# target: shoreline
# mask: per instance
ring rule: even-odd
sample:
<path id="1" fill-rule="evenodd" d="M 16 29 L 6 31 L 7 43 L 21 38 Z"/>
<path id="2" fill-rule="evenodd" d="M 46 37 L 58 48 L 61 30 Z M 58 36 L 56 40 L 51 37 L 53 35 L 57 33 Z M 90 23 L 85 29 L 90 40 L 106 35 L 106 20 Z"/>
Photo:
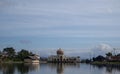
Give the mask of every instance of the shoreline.
<path id="1" fill-rule="evenodd" d="M 22 61 L 13 62 L 15 61 L 10 61 L 8 62 L 0 62 L 0 64 L 9 63 L 17 63 L 15 64 L 20 63 L 25 63 Z"/>
<path id="2" fill-rule="evenodd" d="M 120 62 L 93 62 L 89 64 L 94 65 L 105 66 L 111 66 L 120 67 Z"/>

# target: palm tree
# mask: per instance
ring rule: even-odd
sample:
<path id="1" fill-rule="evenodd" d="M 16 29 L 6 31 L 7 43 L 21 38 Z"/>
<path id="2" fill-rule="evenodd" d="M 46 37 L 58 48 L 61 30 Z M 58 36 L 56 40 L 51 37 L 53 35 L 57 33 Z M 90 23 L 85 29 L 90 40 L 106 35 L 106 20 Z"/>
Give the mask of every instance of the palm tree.
<path id="1" fill-rule="evenodd" d="M 112 56 L 112 54 L 113 53 L 109 52 L 107 53 L 106 54 L 107 58 L 108 57 Z"/>

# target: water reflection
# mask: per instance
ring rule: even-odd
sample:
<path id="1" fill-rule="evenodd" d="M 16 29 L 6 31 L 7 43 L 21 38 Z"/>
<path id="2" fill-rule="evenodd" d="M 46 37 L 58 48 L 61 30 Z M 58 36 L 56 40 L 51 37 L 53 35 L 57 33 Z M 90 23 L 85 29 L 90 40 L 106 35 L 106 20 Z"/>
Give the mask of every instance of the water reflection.
<path id="1" fill-rule="evenodd" d="M 63 74 L 64 68 L 62 64 L 58 64 L 57 67 L 56 72 L 57 70 L 57 74 Z"/>
<path id="2" fill-rule="evenodd" d="M 119 67 L 115 66 L 117 67 L 113 66 L 107 66 L 106 68 L 106 72 L 109 74 L 114 73 L 115 74 L 116 70 L 118 71 L 116 72 L 120 72 L 120 67 L 118 66 Z"/>
<path id="3" fill-rule="evenodd" d="M 52 64 L 54 63 L 50 63 L 48 64 L 51 69 L 53 68 L 56 69 L 57 74 L 64 74 L 64 69 L 69 68 L 80 68 L 80 64 L 78 63 L 60 63 Z"/>
<path id="4" fill-rule="evenodd" d="M 12 64 L 9 63 L 5 64 L 0 64 L 0 74 L 49 74 L 47 73 L 52 74 L 74 74 L 72 73 L 76 74 L 80 74 L 78 73 L 85 74 L 97 74 L 95 73 L 102 74 L 119 74 L 120 72 L 120 67 L 118 66 L 111 66 L 97 65 L 83 64 L 75 63 L 59 64 L 55 63 L 57 64 L 48 63 L 44 64 L 31 64 L 27 63 L 17 64 Z"/>
<path id="5" fill-rule="evenodd" d="M 2 72 L 2 74 L 18 74 L 16 73 L 23 74 L 28 74 L 29 71 L 33 71 L 37 69 L 39 69 L 39 64 L 27 64 L 29 63 L 16 64 L 4 63 L 6 64 L 0 64 L 0 72 Z"/>
<path id="6" fill-rule="evenodd" d="M 14 74 L 15 69 L 15 65 L 11 64 L 0 64 L 0 71 L 4 72 L 2 73 L 5 74 Z"/>
<path id="7" fill-rule="evenodd" d="M 116 72 L 120 72 L 120 66 L 115 66 L 107 65 L 109 66 L 101 65 L 92 65 L 95 69 L 96 67 L 100 70 L 101 69 L 105 69 L 106 73 L 107 74 L 116 74 Z"/>

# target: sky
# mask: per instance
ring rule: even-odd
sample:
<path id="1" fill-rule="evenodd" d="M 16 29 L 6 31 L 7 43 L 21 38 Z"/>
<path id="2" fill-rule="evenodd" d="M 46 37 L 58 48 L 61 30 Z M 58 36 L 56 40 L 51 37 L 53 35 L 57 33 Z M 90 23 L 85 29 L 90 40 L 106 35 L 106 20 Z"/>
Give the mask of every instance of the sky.
<path id="1" fill-rule="evenodd" d="M 1 50 L 6 47 L 13 47 L 17 50 L 26 49 L 42 55 L 55 54 L 55 52 L 58 48 L 62 48 L 68 55 L 71 54 L 76 55 L 74 54 L 79 54 L 88 53 L 94 50 L 97 51 L 95 50 L 102 49 L 100 50 L 104 51 L 108 50 L 111 51 L 111 48 L 119 48 L 120 40 L 120 0 L 0 0 L 0 50 Z"/>

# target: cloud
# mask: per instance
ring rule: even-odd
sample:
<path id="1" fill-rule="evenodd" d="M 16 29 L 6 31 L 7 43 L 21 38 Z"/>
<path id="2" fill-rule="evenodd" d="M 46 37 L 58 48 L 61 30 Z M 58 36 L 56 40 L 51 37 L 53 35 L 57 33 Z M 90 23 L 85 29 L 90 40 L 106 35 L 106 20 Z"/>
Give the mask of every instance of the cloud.
<path id="1" fill-rule="evenodd" d="M 120 37 L 119 31 L 107 30 L 102 30 L 104 31 L 97 29 L 99 30 L 94 29 L 90 28 L 92 29 L 85 29 L 85 28 L 80 30 L 74 29 L 75 30 L 71 29 L 64 29 L 60 28 L 56 29 L 52 28 L 43 28 L 33 29 L 35 28 L 31 29 L 27 28 L 29 29 L 20 29 L 22 30 L 18 29 L 13 30 L 11 29 L 12 30 L 6 29 L 4 29 L 4 30 L 0 32 L 1 33 L 0 36 L 2 37 L 6 36 L 4 37 L 9 36 L 7 37 L 21 36 L 36 36 L 40 37 L 40 36 L 55 37 Z"/>
<path id="2" fill-rule="evenodd" d="M 111 52 L 113 51 L 113 47 L 108 44 L 104 43 L 101 43 L 101 44 L 94 46 L 96 47 L 91 48 L 91 55 L 94 57 L 100 55 L 106 56 L 105 55 L 106 53 Z"/>
<path id="3" fill-rule="evenodd" d="M 114 49 L 108 44 L 103 43 L 101 44 L 100 44 L 96 46 L 95 47 L 94 49 L 99 51 L 110 52 Z"/>
<path id="4" fill-rule="evenodd" d="M 117 46 L 120 42 L 119 40 L 120 34 L 120 24 L 119 26 L 120 20 L 119 22 L 120 16 L 120 11 L 119 9 L 120 5 L 118 0 L 19 0 L 0 0 L 0 10 L 3 10 L 1 11 L 0 12 L 0 37 L 2 37 L 6 40 L 5 38 L 9 38 L 13 37 L 17 38 L 18 37 L 24 37 L 22 41 L 21 39 L 20 43 L 25 44 L 32 43 L 28 41 L 30 40 L 24 40 L 27 37 L 33 37 L 34 39 L 37 37 L 41 38 L 42 37 L 49 38 L 53 37 L 54 38 L 63 38 L 67 37 L 68 38 L 73 37 L 75 40 L 76 37 L 80 38 L 83 37 L 84 39 L 85 40 L 80 39 L 76 39 L 77 40 L 72 42 L 77 43 L 75 42 L 80 42 L 84 44 L 96 43 L 101 42 L 111 42 L 111 44 L 114 43 L 113 45 L 117 44 Z M 97 49 L 96 51 L 98 51 L 98 49 L 101 49 L 100 51 L 106 51 L 107 53 L 108 49 L 110 49 L 109 45 L 101 44 L 97 46 L 93 49 Z M 85 51 L 85 53 L 87 52 L 86 50 L 82 50 L 82 52 L 80 48 L 80 51 L 76 49 L 72 50 L 65 50 L 66 52 L 66 54 L 73 54 L 73 53 L 77 54 L 81 53 Z M 67 43 L 67 42 L 71 42 L 70 40 L 68 41 L 66 39 L 66 44 L 64 42 L 63 45 L 65 46 Z M 94 38 L 97 40 L 88 40 L 92 38 Z M 46 41 L 46 43 L 47 43 L 46 39 L 41 41 Z M 46 51 L 48 50 L 45 50 L 45 54 L 47 54 Z M 57 43 L 53 43 L 54 46 Z M 105 40 L 104 38 L 109 38 Z M 4 41 L 0 43 L 2 44 Z M 78 47 L 81 47 L 79 46 L 75 45 Z M 41 43 L 42 44 L 44 42 L 41 42 Z M 53 42 L 52 40 L 51 43 Z"/>
<path id="5" fill-rule="evenodd" d="M 113 12 L 112 8 L 108 8 L 107 10 L 109 13 L 113 13 Z"/>

